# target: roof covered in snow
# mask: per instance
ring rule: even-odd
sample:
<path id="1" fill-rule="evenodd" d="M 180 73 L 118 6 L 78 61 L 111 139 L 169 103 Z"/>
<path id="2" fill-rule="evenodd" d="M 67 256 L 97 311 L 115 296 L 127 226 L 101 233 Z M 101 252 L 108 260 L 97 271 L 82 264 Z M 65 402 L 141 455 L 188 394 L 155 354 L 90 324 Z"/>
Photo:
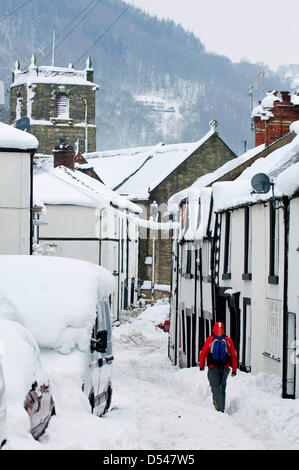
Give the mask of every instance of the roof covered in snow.
<path id="1" fill-rule="evenodd" d="M 213 185 L 214 210 L 219 211 L 245 204 L 266 200 L 272 197 L 272 191 L 266 194 L 262 194 L 252 193 L 253 189 L 250 182 L 255 174 L 262 173 L 266 174 L 274 185 L 274 194 L 276 197 L 287 196 L 292 197 L 299 189 L 299 120 L 290 125 L 290 130 L 297 134 L 295 138 L 289 143 L 271 153 L 267 157 L 257 159 L 252 165 L 247 167 L 245 171 L 234 181 L 230 182 L 218 182 Z"/>
<path id="2" fill-rule="evenodd" d="M 216 130 L 212 129 L 200 140 L 190 143 L 183 143 L 166 145 L 162 143 L 152 146 L 88 153 L 83 156 L 90 163 L 91 163 L 95 171 L 104 182 L 110 187 L 116 190 L 123 195 L 128 195 L 131 200 L 147 200 L 150 192 L 156 187 L 182 163 L 214 134 Z"/>
<path id="3" fill-rule="evenodd" d="M 23 84 L 30 85 L 30 84 L 45 83 L 61 85 L 81 85 L 90 86 L 98 88 L 98 85 L 88 80 L 87 79 L 87 72 L 92 70 L 90 60 L 88 57 L 86 64 L 86 69 L 80 70 L 76 70 L 70 62 L 69 67 L 45 66 L 37 66 L 35 57 L 33 54 L 28 70 L 21 71 L 19 62 L 16 62 L 11 87 L 18 86 Z"/>
<path id="4" fill-rule="evenodd" d="M 27 132 L 17 129 L 14 127 L 0 122 L 0 148 L 5 149 L 28 150 L 28 151 L 32 150 L 36 150 L 39 144 L 37 139 L 31 134 Z"/>
<path id="5" fill-rule="evenodd" d="M 241 156 L 226 163 L 214 172 L 203 176 L 196 181 L 188 188 L 172 196 L 168 202 L 168 210 L 174 212 L 178 209 L 179 204 L 182 200 L 187 199 L 188 223 L 176 233 L 179 240 L 184 238 L 186 241 L 201 240 L 208 235 L 208 230 L 212 230 L 215 220 L 215 212 L 221 211 L 235 207 L 267 200 L 272 197 L 272 189 L 266 194 L 253 194 L 251 183 L 252 177 L 258 173 L 265 173 L 274 185 L 274 193 L 276 197 L 286 196 L 290 197 L 299 191 L 299 120 L 290 124 L 290 130 L 292 134 L 292 141 L 288 143 L 263 156 L 264 144 L 249 150 Z M 242 172 L 235 179 L 227 181 L 216 181 L 222 177 L 239 166 Z M 245 163 L 245 169 L 241 167 Z M 267 149 L 271 149 L 270 145 Z"/>
<path id="6" fill-rule="evenodd" d="M 266 109 L 270 109 L 274 107 L 274 102 L 280 102 L 282 101 L 280 97 L 277 96 L 277 91 L 275 90 L 268 92 L 261 102 L 261 105 Z"/>
<path id="7" fill-rule="evenodd" d="M 201 188 L 203 188 L 210 185 L 216 181 L 242 165 L 247 162 L 261 152 L 265 148 L 265 144 L 262 144 L 247 151 L 238 157 L 231 160 L 227 162 L 216 170 L 214 172 L 206 174 L 197 179 L 191 186 L 175 194 L 169 199 L 168 204 L 168 209 L 171 211 L 175 210 L 182 200 L 189 198 L 197 198 L 198 201 Z"/>
<path id="8" fill-rule="evenodd" d="M 127 210 L 134 213 L 140 213 L 141 209 L 135 204 L 130 201 L 125 197 L 120 195 L 96 179 L 89 176 L 78 170 L 72 170 L 64 166 L 59 166 L 55 168 L 51 168 L 47 167 L 37 168 L 34 173 L 34 197 L 44 204 L 57 205 L 61 204 L 72 205 L 78 205 L 90 207 L 103 207 L 112 204 L 116 206 L 120 209 Z"/>

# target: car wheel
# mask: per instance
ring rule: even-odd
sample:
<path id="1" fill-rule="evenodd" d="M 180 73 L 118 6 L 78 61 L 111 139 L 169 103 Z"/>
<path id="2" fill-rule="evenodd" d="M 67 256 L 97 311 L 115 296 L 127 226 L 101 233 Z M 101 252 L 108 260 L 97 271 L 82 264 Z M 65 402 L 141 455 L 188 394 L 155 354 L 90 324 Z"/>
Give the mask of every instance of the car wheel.
<path id="1" fill-rule="evenodd" d="M 103 412 L 103 416 L 108 411 L 111 405 L 112 397 L 112 389 L 111 385 L 109 385 L 107 391 L 107 397 L 105 407 Z"/>
<path id="2" fill-rule="evenodd" d="M 94 394 L 93 390 L 92 390 L 89 395 L 89 401 L 91 408 L 91 412 L 92 414 L 95 406 L 95 404 Z"/>
<path id="3" fill-rule="evenodd" d="M 0 445 L 0 450 L 3 448 L 7 441 L 5 438 L 5 441 L 4 439 Z"/>

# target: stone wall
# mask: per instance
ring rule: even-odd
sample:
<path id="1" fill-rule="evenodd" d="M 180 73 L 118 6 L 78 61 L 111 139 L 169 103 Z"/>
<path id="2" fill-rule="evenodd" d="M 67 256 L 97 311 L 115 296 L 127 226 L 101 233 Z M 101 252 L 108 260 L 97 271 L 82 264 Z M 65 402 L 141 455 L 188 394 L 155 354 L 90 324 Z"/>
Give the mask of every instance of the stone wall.
<path id="1" fill-rule="evenodd" d="M 65 139 L 68 144 L 73 145 L 79 138 L 79 152 L 85 152 L 85 127 L 84 123 L 85 115 L 85 105 L 84 100 L 87 100 L 88 142 L 88 152 L 94 152 L 96 148 L 95 104 L 95 90 L 92 86 L 80 85 L 67 85 L 63 87 L 53 84 L 38 83 L 29 86 L 23 85 L 16 86 L 11 88 L 10 101 L 10 124 L 14 123 L 16 118 L 16 105 L 18 96 L 23 97 L 22 108 L 22 117 L 27 116 L 31 118 L 30 132 L 38 139 L 40 144 L 38 149 L 38 153 L 51 154 L 55 146 L 61 139 Z M 69 105 L 69 119 L 56 121 L 56 94 L 63 90 L 70 98 Z"/>
<path id="2" fill-rule="evenodd" d="M 76 141 L 79 139 L 79 152 L 84 152 L 85 148 L 85 127 L 66 125 L 44 125 L 32 124 L 30 127 L 30 131 L 39 141 L 38 153 L 46 154 L 48 155 L 52 154 L 55 147 L 60 141 L 61 138 L 68 144 L 74 146 Z M 88 127 L 88 151 L 92 152 L 96 150 L 96 127 Z"/>

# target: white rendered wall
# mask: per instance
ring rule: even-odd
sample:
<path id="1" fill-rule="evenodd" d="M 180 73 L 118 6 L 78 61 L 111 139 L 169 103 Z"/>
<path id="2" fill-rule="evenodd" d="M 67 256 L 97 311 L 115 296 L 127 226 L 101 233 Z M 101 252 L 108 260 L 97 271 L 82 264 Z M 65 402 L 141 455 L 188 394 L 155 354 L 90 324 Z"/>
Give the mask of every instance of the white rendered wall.
<path id="1" fill-rule="evenodd" d="M 296 353 L 299 354 L 299 197 L 290 200 L 290 217 L 289 236 L 288 281 L 288 311 L 296 314 L 296 330 L 297 334 L 296 343 Z M 299 398 L 299 358 L 294 358 L 296 361 L 296 397 Z"/>
<path id="2" fill-rule="evenodd" d="M 221 240 L 221 257 L 220 270 L 219 274 L 221 287 L 231 288 L 235 292 L 240 292 L 240 301 L 239 305 L 241 312 L 240 318 L 241 322 L 240 338 L 242 347 L 243 312 L 243 301 L 244 297 L 251 299 L 252 325 L 251 364 L 253 374 L 261 371 L 272 374 L 281 375 L 281 367 L 282 363 L 268 357 L 263 354 L 266 350 L 266 325 L 267 299 L 271 299 L 275 301 L 282 301 L 283 297 L 283 256 L 284 252 L 283 243 L 283 236 L 284 230 L 282 212 L 281 208 L 276 212 L 280 219 L 280 244 L 279 253 L 280 257 L 279 270 L 279 284 L 275 285 L 268 282 L 269 268 L 269 205 L 257 204 L 251 206 L 252 222 L 252 280 L 243 280 L 242 276 L 244 269 L 244 208 L 234 209 L 231 213 L 231 234 L 232 238 L 231 247 L 231 279 L 222 279 L 224 258 L 225 218 L 222 219 Z M 281 333 L 282 331 L 282 313 L 281 315 Z"/>
<path id="3" fill-rule="evenodd" d="M 30 254 L 30 153 L 0 152 L 0 162 L 1 166 L 0 179 L 0 254 Z"/>
<path id="4" fill-rule="evenodd" d="M 111 272 L 115 274 L 115 292 L 112 301 L 112 313 L 115 318 L 123 294 L 117 290 L 125 280 L 127 273 L 126 265 L 127 259 L 127 243 L 126 218 L 119 212 L 111 208 L 101 211 L 92 207 L 65 205 L 46 205 L 46 215 L 42 218 L 48 225 L 40 225 L 39 238 L 67 238 L 67 240 L 53 240 L 56 249 L 50 255 L 74 258 L 100 264 Z M 129 244 L 129 273 L 128 277 L 129 295 L 130 300 L 131 279 L 135 277 L 137 286 L 138 274 L 138 244 L 136 240 L 137 228 L 133 223 L 129 234 L 135 237 Z M 39 240 L 41 245 L 49 243 L 48 241 Z M 86 240 L 70 240 L 73 238 L 87 238 Z M 134 292 L 134 302 L 137 296 Z M 119 242 L 123 237 L 123 243 Z"/>

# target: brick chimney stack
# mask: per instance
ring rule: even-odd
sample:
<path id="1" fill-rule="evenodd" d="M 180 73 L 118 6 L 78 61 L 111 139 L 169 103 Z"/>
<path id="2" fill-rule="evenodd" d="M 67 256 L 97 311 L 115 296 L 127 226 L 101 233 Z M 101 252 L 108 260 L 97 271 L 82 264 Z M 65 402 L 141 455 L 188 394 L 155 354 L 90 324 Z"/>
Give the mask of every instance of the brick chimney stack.
<path id="1" fill-rule="evenodd" d="M 58 166 L 62 165 L 69 168 L 74 171 L 75 169 L 75 155 L 74 148 L 70 145 L 66 144 L 65 141 L 61 140 L 59 145 L 56 146 L 53 152 L 54 158 L 54 168 Z"/>
<path id="2" fill-rule="evenodd" d="M 291 99 L 290 94 L 288 91 L 281 91 L 281 95 L 283 103 L 284 102 L 290 102 Z"/>
<path id="3" fill-rule="evenodd" d="M 294 99 L 294 96 L 291 97 L 289 91 L 281 91 L 281 98 L 278 96 L 276 91 L 269 91 L 264 99 L 253 109 L 252 114 L 255 132 L 255 147 L 264 143 L 266 147 L 290 132 L 290 124 L 295 121 L 299 120 L 299 107 Z"/>

